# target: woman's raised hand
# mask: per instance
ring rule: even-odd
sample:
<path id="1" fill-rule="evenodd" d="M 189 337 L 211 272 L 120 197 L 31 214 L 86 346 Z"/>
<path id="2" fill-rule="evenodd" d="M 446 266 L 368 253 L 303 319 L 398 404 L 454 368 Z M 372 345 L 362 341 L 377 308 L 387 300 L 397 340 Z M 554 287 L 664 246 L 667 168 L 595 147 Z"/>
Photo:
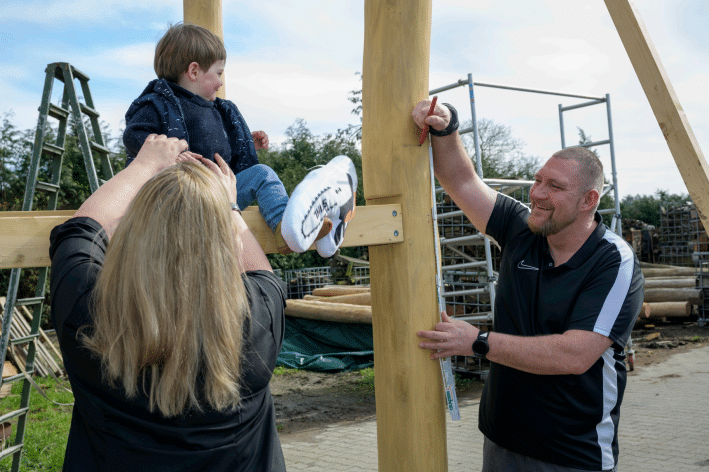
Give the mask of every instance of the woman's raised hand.
<path id="1" fill-rule="evenodd" d="M 188 147 L 187 141 L 174 138 L 169 138 L 164 135 L 151 134 L 146 139 L 136 157 L 136 162 L 140 162 L 156 166 L 155 173 L 173 165 L 177 162 L 180 154 L 186 151 Z"/>
<path id="2" fill-rule="evenodd" d="M 231 169 L 218 153 L 215 153 L 214 157 L 216 162 L 210 160 L 201 156 L 198 159 L 214 173 L 220 182 L 225 188 L 229 197 L 229 201 L 235 204 L 237 200 L 236 177 Z"/>

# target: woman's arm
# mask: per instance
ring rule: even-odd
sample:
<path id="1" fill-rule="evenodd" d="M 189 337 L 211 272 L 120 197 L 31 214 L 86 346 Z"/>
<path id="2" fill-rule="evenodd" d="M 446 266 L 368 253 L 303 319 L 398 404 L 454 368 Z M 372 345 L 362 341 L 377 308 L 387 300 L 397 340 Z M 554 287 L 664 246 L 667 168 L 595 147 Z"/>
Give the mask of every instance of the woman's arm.
<path id="1" fill-rule="evenodd" d="M 176 163 L 180 154 L 188 148 L 187 141 L 151 134 L 146 139 L 144 144 L 132 164 L 117 174 L 104 184 L 85 201 L 73 217 L 89 217 L 101 224 L 110 239 L 117 225 L 118 221 L 123 215 L 130 203 L 145 183 L 160 171 Z"/>

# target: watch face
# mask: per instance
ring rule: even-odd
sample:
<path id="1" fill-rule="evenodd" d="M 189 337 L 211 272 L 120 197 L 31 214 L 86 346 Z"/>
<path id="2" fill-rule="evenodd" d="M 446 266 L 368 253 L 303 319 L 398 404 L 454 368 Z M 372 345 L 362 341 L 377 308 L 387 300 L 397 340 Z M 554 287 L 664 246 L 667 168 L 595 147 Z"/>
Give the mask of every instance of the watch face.
<path id="1" fill-rule="evenodd" d="M 489 351 L 489 345 L 487 342 L 487 336 L 476 339 L 472 346 L 473 353 L 480 357 L 484 357 Z"/>
<path id="2" fill-rule="evenodd" d="M 475 354 L 482 355 L 486 355 L 488 351 L 488 345 L 485 343 L 480 341 L 476 341 L 473 345 L 473 351 Z"/>

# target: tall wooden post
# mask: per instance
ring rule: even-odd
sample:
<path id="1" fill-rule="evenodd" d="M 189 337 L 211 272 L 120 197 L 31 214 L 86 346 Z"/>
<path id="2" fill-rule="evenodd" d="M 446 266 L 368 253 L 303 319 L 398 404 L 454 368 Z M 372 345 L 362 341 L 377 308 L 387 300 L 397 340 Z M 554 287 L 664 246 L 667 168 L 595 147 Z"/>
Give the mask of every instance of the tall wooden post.
<path id="1" fill-rule="evenodd" d="M 420 100 L 428 97 L 428 82 L 431 15 L 431 0 L 366 0 L 363 78 L 363 129 L 362 146 L 364 189 L 367 205 L 401 203 L 405 242 L 386 246 L 370 247 L 370 267 L 374 339 L 375 377 L 379 471 L 447 471 L 447 462 L 444 395 L 439 363 L 431 360 L 428 353 L 418 348 L 417 330 L 431 330 L 439 319 L 435 285 L 435 264 L 428 141 L 421 147 L 418 143 L 419 130 L 410 117 L 413 106 Z"/>
<path id="2" fill-rule="evenodd" d="M 221 0 L 183 0 L 183 12 L 184 22 L 192 23 L 206 28 L 214 33 L 223 40 L 223 31 L 222 4 Z M 217 96 L 223 99 L 225 98 L 225 84 L 218 91 Z M 223 79 L 225 82 L 225 77 L 223 74 Z"/>

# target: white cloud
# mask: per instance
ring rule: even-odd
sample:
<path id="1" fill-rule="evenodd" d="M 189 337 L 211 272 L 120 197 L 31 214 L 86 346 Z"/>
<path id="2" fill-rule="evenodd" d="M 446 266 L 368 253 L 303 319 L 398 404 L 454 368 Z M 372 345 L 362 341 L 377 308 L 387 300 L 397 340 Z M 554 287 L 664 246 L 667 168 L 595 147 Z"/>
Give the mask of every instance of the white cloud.
<path id="1" fill-rule="evenodd" d="M 88 25 L 110 25 L 114 27 L 122 25 L 133 25 L 133 15 L 146 11 L 154 12 L 159 9 L 165 9 L 177 12 L 181 11 L 181 4 L 170 0 L 152 0 L 148 2 L 139 0 L 17 0 L 5 0 L 2 9 L 2 21 L 12 24 L 16 23 L 39 24 L 53 27 L 64 24 L 69 24 L 75 27 L 80 27 Z"/>
<path id="2" fill-rule="evenodd" d="M 276 136 L 281 133 L 298 118 L 305 118 L 313 134 L 333 133 L 357 119 L 350 113 L 354 105 L 347 100 L 349 91 L 361 88 L 358 77 L 351 71 L 343 68 L 332 68 L 326 72 L 286 64 L 258 63 L 240 63 L 233 74 L 228 64 L 226 74 L 226 97 L 237 104 L 250 127 L 267 131 L 274 143 L 282 142 Z"/>

